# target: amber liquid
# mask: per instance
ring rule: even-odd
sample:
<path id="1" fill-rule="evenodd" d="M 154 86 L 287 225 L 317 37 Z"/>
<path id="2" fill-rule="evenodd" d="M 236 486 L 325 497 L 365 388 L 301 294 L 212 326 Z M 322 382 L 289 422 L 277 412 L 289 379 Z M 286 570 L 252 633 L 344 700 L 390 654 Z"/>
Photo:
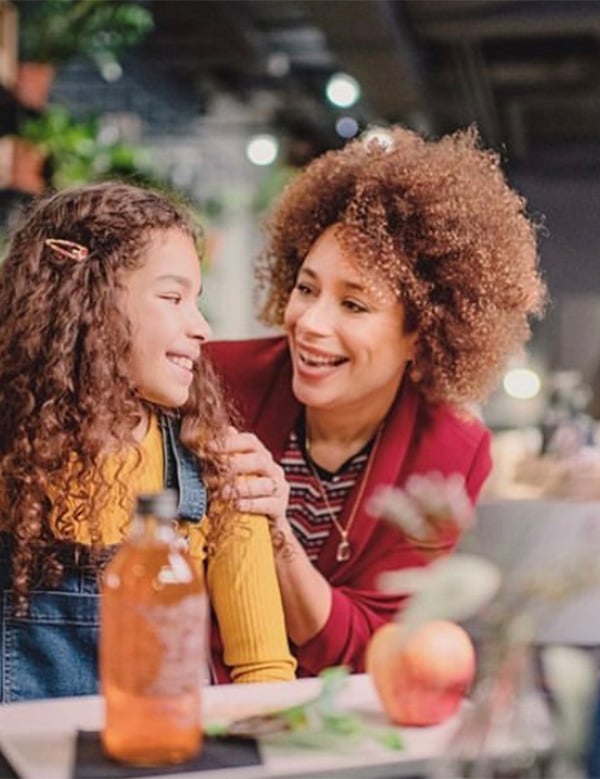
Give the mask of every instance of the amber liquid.
<path id="1" fill-rule="evenodd" d="M 201 709 L 201 686 L 204 673 L 204 658 L 206 634 L 206 598 L 202 581 L 185 552 L 151 538 L 141 538 L 124 545 L 105 572 L 101 611 L 100 670 L 106 717 L 101 741 L 108 756 L 125 763 L 146 766 L 180 763 L 196 755 L 202 746 Z"/>

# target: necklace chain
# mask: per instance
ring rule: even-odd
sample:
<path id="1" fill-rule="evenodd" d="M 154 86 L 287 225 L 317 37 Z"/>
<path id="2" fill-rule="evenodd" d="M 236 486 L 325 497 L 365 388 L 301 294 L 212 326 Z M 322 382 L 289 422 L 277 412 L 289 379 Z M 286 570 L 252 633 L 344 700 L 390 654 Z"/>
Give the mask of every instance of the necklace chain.
<path id="1" fill-rule="evenodd" d="M 374 443 L 360 477 L 360 486 L 349 517 L 345 527 L 338 520 L 330 504 L 324 484 L 310 455 L 310 441 L 306 435 L 305 440 L 306 461 L 317 485 L 332 523 L 340 536 L 335 558 L 337 562 L 347 562 L 351 557 L 353 552 L 349 537 L 350 532 L 368 480 L 377 447 L 381 436 L 382 426 L 380 426 L 376 434 Z"/>

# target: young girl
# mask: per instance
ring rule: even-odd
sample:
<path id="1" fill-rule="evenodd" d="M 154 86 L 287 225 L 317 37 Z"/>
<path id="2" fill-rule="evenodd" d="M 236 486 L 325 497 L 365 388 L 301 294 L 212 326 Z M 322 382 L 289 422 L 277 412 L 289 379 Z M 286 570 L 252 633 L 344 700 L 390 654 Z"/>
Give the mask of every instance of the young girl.
<path id="1" fill-rule="evenodd" d="M 180 529 L 199 565 L 206 556 L 207 587 L 219 627 L 212 630 L 211 668 L 216 681 L 267 681 L 293 678 L 295 665 L 288 648 L 267 523 L 233 513 L 220 496 L 232 488 L 227 462 L 219 450 L 229 423 L 212 373 L 200 354 L 210 329 L 196 306 L 202 287 L 195 226 L 186 211 L 160 194 L 118 183 L 108 183 L 64 191 L 35 205 L 14 234 L 0 270 L 0 670 L 0 701 L 97 692 L 98 574 L 126 531 L 136 494 L 174 486 L 179 492 Z"/>

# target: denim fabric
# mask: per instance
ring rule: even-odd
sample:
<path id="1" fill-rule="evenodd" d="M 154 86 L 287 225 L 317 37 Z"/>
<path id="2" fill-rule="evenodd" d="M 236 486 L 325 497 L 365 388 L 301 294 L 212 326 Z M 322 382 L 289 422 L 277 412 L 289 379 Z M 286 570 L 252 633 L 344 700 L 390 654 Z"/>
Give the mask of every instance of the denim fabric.
<path id="1" fill-rule="evenodd" d="M 176 418 L 163 416 L 159 418 L 161 429 L 164 449 L 165 473 L 165 486 L 176 488 L 179 492 L 179 498 L 178 515 L 187 520 L 195 522 L 200 521 L 206 512 L 207 500 L 206 489 L 199 475 L 199 468 L 197 460 L 188 450 L 184 448 L 180 440 L 180 421 Z"/>
<path id="2" fill-rule="evenodd" d="M 10 564 L 11 540 L 8 535 L 0 533 L 0 702 L 11 702 L 29 699 L 93 694 L 98 692 L 98 668 L 97 649 L 99 634 L 99 596 L 95 569 L 90 563 L 86 548 L 73 544 L 57 544 L 58 554 L 65 567 L 65 574 L 57 590 L 35 589 L 30 593 L 28 613 L 25 617 L 15 617 L 11 587 Z M 178 489 L 180 497 L 179 506 L 180 515 L 189 521 L 201 521 L 206 507 L 206 492 L 195 460 L 181 445 L 178 439 L 178 421 L 166 418 L 161 420 L 165 461 L 165 485 Z"/>
<path id="3" fill-rule="evenodd" d="M 97 647 L 99 630 L 96 573 L 89 564 L 78 568 L 68 563 L 59 590 L 33 590 L 30 595 L 27 616 L 18 618 L 14 614 L 14 600 L 11 592 L 9 551 L 11 544 L 5 533 L 0 538 L 0 643 L 1 649 L 0 700 L 5 703 L 29 699 L 97 693 L 98 688 Z"/>

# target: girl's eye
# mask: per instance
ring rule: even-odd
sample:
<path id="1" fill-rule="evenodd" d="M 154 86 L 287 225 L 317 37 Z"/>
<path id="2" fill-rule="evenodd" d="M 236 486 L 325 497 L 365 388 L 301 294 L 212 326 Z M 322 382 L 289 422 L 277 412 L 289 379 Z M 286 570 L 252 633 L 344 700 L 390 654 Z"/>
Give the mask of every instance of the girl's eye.
<path id="1" fill-rule="evenodd" d="M 182 300 L 181 295 L 175 294 L 170 294 L 168 295 L 162 295 L 161 298 L 168 301 L 173 303 L 174 305 L 178 305 L 181 301 Z"/>

